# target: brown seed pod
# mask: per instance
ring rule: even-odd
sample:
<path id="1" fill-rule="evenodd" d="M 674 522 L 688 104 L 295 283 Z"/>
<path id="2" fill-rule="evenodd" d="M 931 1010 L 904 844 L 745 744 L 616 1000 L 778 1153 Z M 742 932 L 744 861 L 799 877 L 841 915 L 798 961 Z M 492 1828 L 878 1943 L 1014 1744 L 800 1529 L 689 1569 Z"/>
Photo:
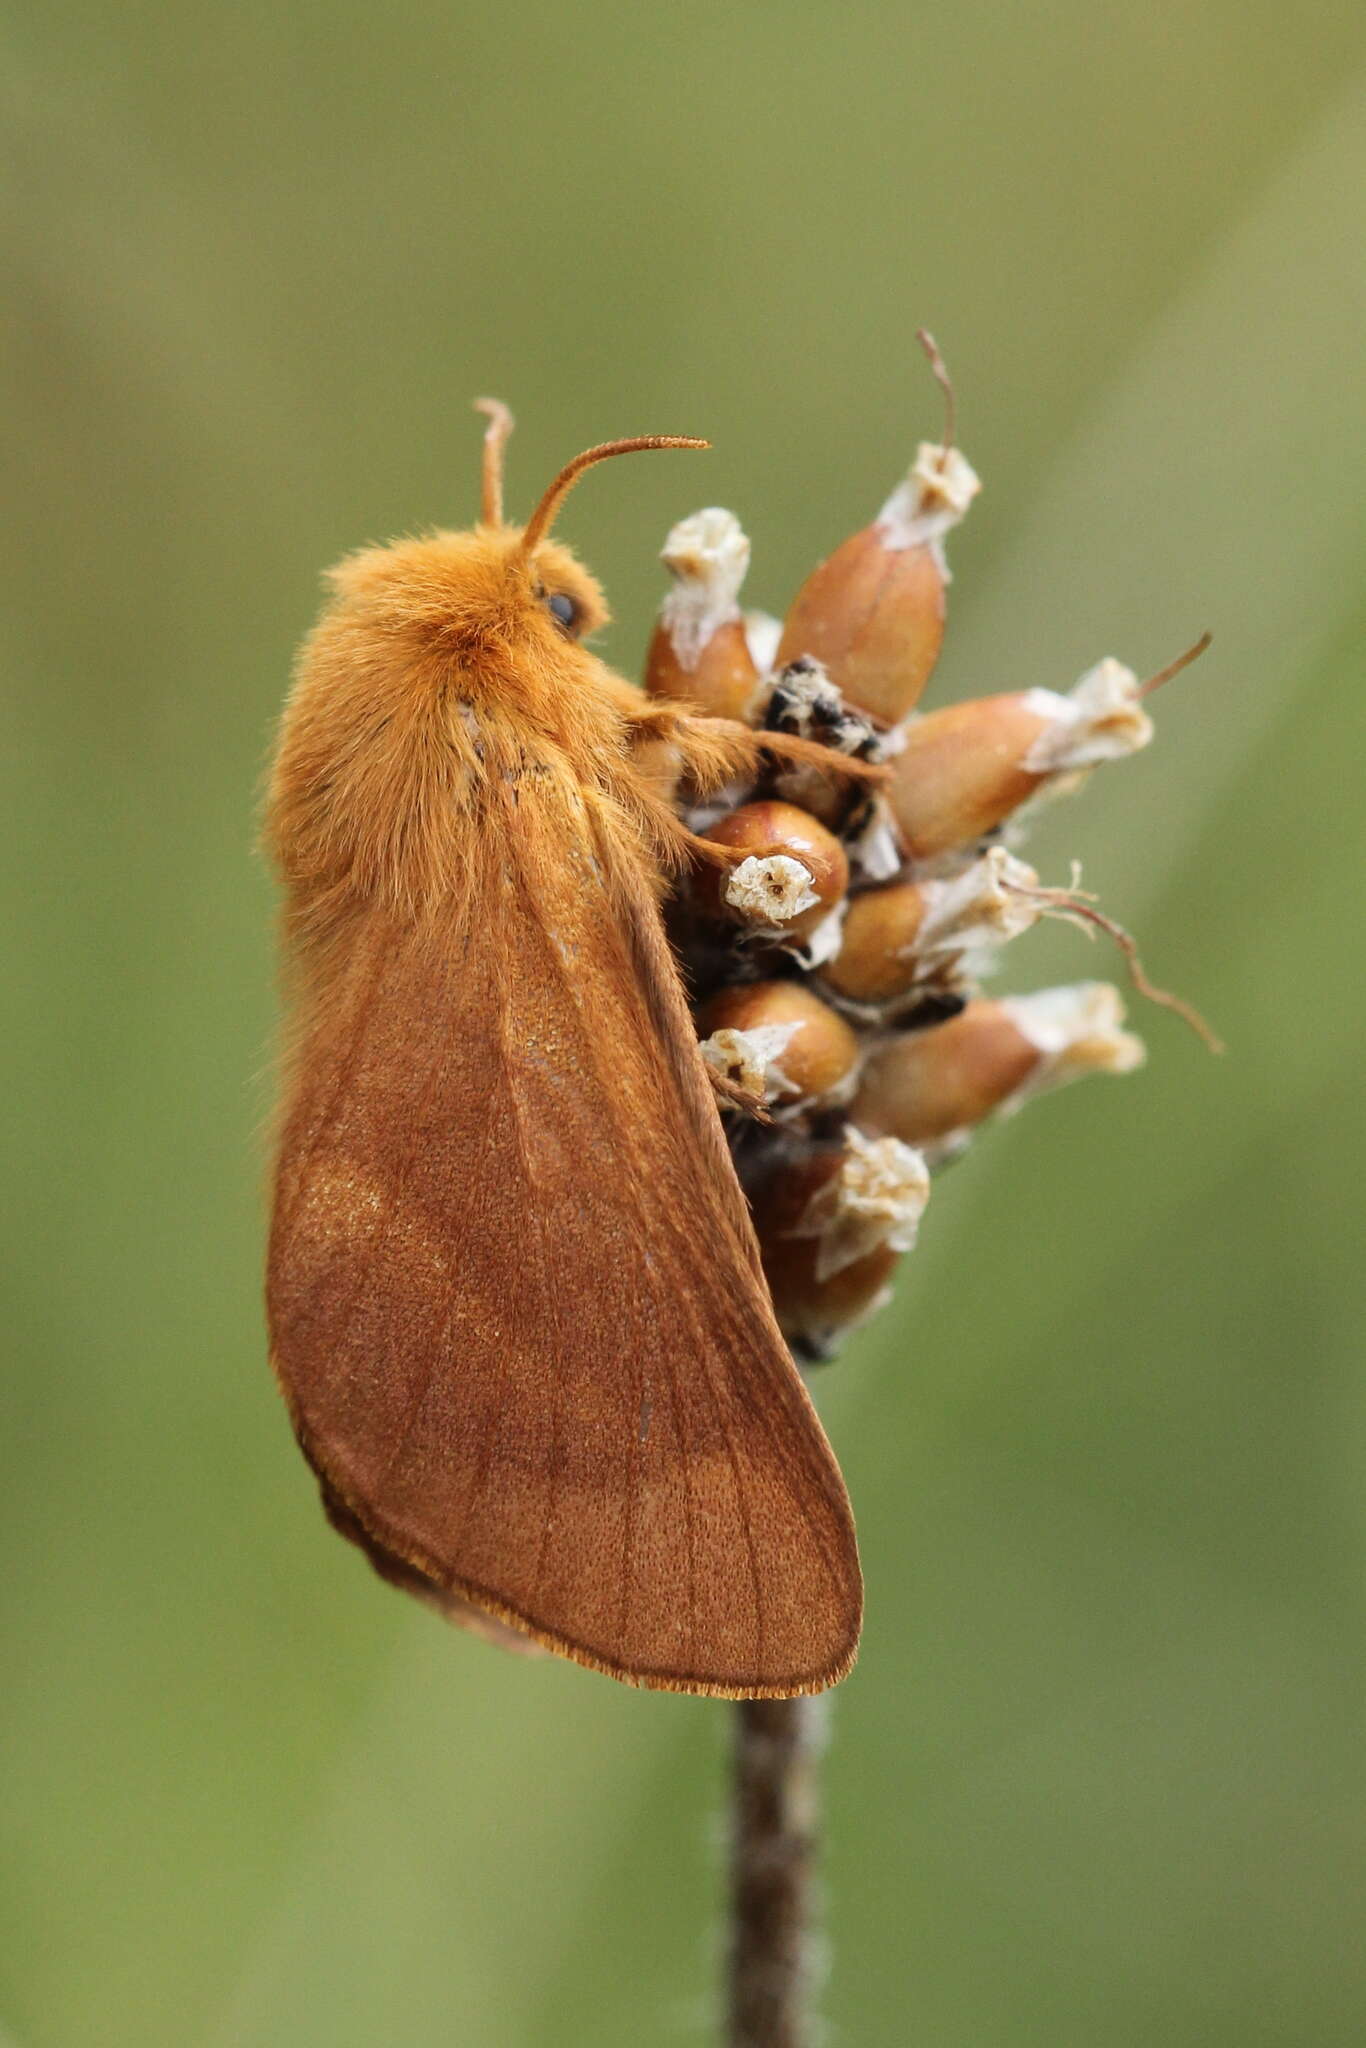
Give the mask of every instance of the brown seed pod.
<path id="1" fill-rule="evenodd" d="M 829 1146 L 795 1159 L 778 1159 L 751 1196 L 765 1270 L 781 1328 L 795 1348 L 809 1358 L 829 1358 L 840 1337 L 885 1301 L 892 1274 L 902 1253 L 911 1248 L 930 1187 L 921 1155 L 892 1139 L 871 1140 L 849 1126 L 842 1146 Z"/>
<path id="2" fill-rule="evenodd" d="M 847 1095 L 857 1067 L 860 1045 L 851 1025 L 802 982 L 770 980 L 724 988 L 704 1004 L 697 1020 L 705 1056 L 750 1092 L 775 1105 L 824 1101 Z"/>
<path id="3" fill-rule="evenodd" d="M 782 801 L 762 800 L 742 805 L 710 826 L 704 836 L 717 844 L 746 851 L 750 856 L 728 876 L 705 873 L 698 878 L 704 904 L 736 922 L 798 938 L 808 938 L 844 898 L 848 880 L 848 859 L 840 842 L 824 824 L 796 806 Z"/>
<path id="4" fill-rule="evenodd" d="M 777 657 L 782 664 L 804 655 L 820 660 L 849 700 L 889 724 L 898 722 L 916 704 L 938 658 L 945 626 L 944 573 L 928 544 L 889 546 L 885 530 L 876 523 L 851 536 L 814 570 L 799 590 L 785 623 Z"/>
<path id="5" fill-rule="evenodd" d="M 942 537 L 963 517 L 980 484 L 959 451 L 923 443 L 908 477 L 893 493 L 874 522 L 848 538 L 807 579 L 798 592 L 785 623 L 777 658 L 780 666 L 805 655 L 821 661 L 847 700 L 886 723 L 895 725 L 914 708 L 938 658 L 945 628 L 947 572 Z"/>
<path id="6" fill-rule="evenodd" d="M 943 443 L 922 443 L 908 475 L 892 494 L 873 523 L 848 539 L 812 573 L 795 598 L 778 649 L 779 664 L 807 655 L 822 661 L 849 701 L 888 724 L 896 724 L 914 708 L 938 657 L 945 624 L 945 591 L 949 576 L 943 545 L 946 533 L 964 517 L 981 483 L 954 443 L 955 405 L 947 370 L 934 340 L 923 329 L 917 334 L 947 401 Z"/>
<path id="7" fill-rule="evenodd" d="M 897 883 L 867 891 L 851 899 L 842 929 L 839 952 L 822 969 L 822 980 L 846 1001 L 872 1007 L 892 1003 L 945 963 L 964 953 L 996 945 L 1029 928 L 1043 913 L 1036 873 L 1001 847 L 994 847 L 952 879 Z"/>
<path id="8" fill-rule="evenodd" d="M 918 971 L 914 945 L 926 912 L 925 887 L 911 883 L 901 883 L 870 890 L 852 899 L 845 917 L 839 952 L 822 968 L 822 979 L 836 992 L 852 1002 L 874 1006 L 894 999 L 913 987 Z"/>
<path id="9" fill-rule="evenodd" d="M 1074 779 L 1104 761 L 1120 758 L 1146 746 L 1153 729 L 1140 701 L 1140 686 L 1131 669 L 1108 659 L 1086 674 L 1069 696 L 1038 689 L 972 700 L 931 712 L 908 726 L 904 747 L 894 760 L 886 797 L 912 859 L 931 860 L 968 845 L 998 827 L 1025 802 L 1049 787 L 1072 786 Z"/>
<path id="10" fill-rule="evenodd" d="M 781 1331 L 799 1358 L 811 1363 L 827 1361 L 834 1356 L 842 1339 L 890 1300 L 894 1273 L 902 1255 L 886 1244 L 822 1280 L 816 1273 L 817 1248 L 812 1240 L 780 1239 L 761 1245 L 764 1271 Z"/>
<path id="11" fill-rule="evenodd" d="M 760 679 L 736 598 L 749 562 L 750 544 L 733 513 L 709 507 L 676 524 L 669 534 L 660 556 L 675 580 L 662 605 L 645 664 L 644 686 L 650 695 L 686 702 L 713 716 L 749 719 Z"/>
<path id="12" fill-rule="evenodd" d="M 894 1135 L 909 1145 L 950 1146 L 993 1111 L 1019 1102 L 1024 1096 L 1090 1072 L 1128 1072 L 1142 1062 L 1142 1043 L 1119 1028 L 1125 1012 L 1117 991 L 1107 984 L 1088 983 L 1012 998 L 971 1001 L 955 1019 L 927 1029 L 889 1038 L 868 1057 L 850 1115 L 862 1128 Z"/>
<path id="13" fill-rule="evenodd" d="M 863 1127 L 893 1134 L 909 1144 L 927 1144 L 974 1125 L 1027 1083 L 1040 1062 L 1039 1050 L 1017 1028 L 1000 1002 L 972 1001 L 958 1017 L 929 1029 L 892 1038 L 870 1055 L 852 1112 Z"/>

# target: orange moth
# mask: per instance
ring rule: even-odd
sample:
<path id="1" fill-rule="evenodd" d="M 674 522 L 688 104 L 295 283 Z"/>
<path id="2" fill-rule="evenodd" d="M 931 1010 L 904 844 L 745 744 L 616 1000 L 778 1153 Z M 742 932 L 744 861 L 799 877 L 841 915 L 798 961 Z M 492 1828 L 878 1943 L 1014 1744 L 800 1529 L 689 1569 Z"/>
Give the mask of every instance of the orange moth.
<path id="1" fill-rule="evenodd" d="M 793 1696 L 835 1684 L 854 1661 L 862 1587 L 850 1508 L 838 1467 L 781 1336 L 659 906 L 669 879 L 693 860 L 724 867 L 747 853 L 695 838 L 644 763 L 665 747 L 699 796 L 757 771 L 765 757 L 863 780 L 878 772 L 807 739 L 763 732 L 641 694 L 582 645 L 607 616 L 599 586 L 550 531 L 564 496 L 587 467 L 617 453 L 706 444 L 658 436 L 590 448 L 556 477 L 523 527 L 502 517 L 502 453 L 512 421 L 504 406 L 481 400 L 487 414 L 481 523 L 353 553 L 330 574 L 331 596 L 300 657 L 270 780 L 265 837 L 283 882 L 286 993 L 291 1015 L 266 1291 L 273 1362 L 330 1517 L 387 1578 L 487 1633 L 532 1642 L 633 1684 L 732 1697 Z"/>

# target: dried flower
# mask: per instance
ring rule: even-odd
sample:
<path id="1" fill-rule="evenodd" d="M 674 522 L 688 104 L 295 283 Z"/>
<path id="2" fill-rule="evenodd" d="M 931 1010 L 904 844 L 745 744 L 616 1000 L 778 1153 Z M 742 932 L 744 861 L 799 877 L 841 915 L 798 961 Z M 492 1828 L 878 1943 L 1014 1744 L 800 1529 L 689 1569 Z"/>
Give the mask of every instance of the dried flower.
<path id="1" fill-rule="evenodd" d="M 711 715 L 746 719 L 750 713 L 761 673 L 752 655 L 737 597 L 748 566 L 751 545 L 733 513 L 717 508 L 707 508 L 678 523 L 669 533 L 660 556 L 675 580 L 663 603 L 647 656 L 644 682 L 650 694 L 689 702 Z"/>
<path id="2" fill-rule="evenodd" d="M 1030 799 L 1077 787 L 1086 770 L 1142 749 L 1152 737 L 1152 724 L 1141 705 L 1138 678 L 1118 661 L 1105 660 L 1084 675 L 1069 696 L 1037 689 L 968 701 L 922 716 L 907 728 L 905 745 L 893 761 L 888 800 L 911 858 L 929 862 L 973 844 L 1003 824 Z"/>
<path id="3" fill-rule="evenodd" d="M 947 966 L 971 961 L 973 972 L 982 972 L 988 951 L 1031 927 L 1043 913 L 1043 903 L 1022 892 L 1039 887 L 1036 873 L 1001 847 L 994 847 L 952 878 L 897 882 L 853 896 L 844 921 L 839 952 L 822 969 L 824 983 L 849 1002 L 875 1009 L 899 1001 L 918 984 L 943 975 Z"/>
<path id="4" fill-rule="evenodd" d="M 1013 998 L 971 1001 L 957 1017 L 927 1030 L 891 1036 L 871 1053 L 850 1114 L 860 1127 L 892 1134 L 909 1144 L 955 1150 L 991 1112 L 1017 1108 L 1028 1096 L 1091 1072 L 1127 1073 L 1143 1062 L 1142 1042 L 1120 1028 L 1125 1011 L 1117 990 L 1107 984 L 1086 983 Z"/>
<path id="5" fill-rule="evenodd" d="M 674 930 L 693 989 L 702 1054 L 732 1115 L 727 1125 L 780 1325 L 800 1358 L 821 1359 L 887 1298 L 894 1269 L 914 1243 L 934 1167 L 961 1149 L 982 1122 L 1084 1073 L 1128 1073 L 1144 1058 L 1115 989 L 1099 982 L 988 999 L 979 989 L 1006 944 L 1048 915 L 1107 930 L 1124 951 L 1136 986 L 1212 1037 L 1197 1014 L 1147 981 L 1130 937 L 1077 889 L 1049 888 L 994 835 L 1018 829 L 1025 807 L 1144 747 L 1153 733 L 1143 699 L 1202 650 L 1205 640 L 1144 685 L 1118 661 L 1101 661 L 1067 694 L 1030 688 L 908 717 L 938 654 L 944 619 L 944 537 L 969 507 L 979 481 L 954 444 L 952 395 L 934 344 L 926 344 L 949 401 L 944 440 L 926 445 L 873 524 L 851 537 L 805 582 L 784 623 L 737 607 L 749 546 L 732 515 L 709 509 L 672 530 L 664 553 L 674 579 L 650 653 L 648 687 L 718 710 L 742 701 L 748 722 L 889 765 L 886 790 L 853 802 L 820 770 L 788 767 L 685 816 L 694 830 L 743 855 L 724 877 L 708 869 L 674 905 Z"/>
<path id="6" fill-rule="evenodd" d="M 870 1141 L 854 1128 L 846 1128 L 843 1145 L 828 1145 L 804 1153 L 776 1154 L 758 1176 L 751 1195 L 762 1258 L 781 1328 L 799 1354 L 813 1362 L 831 1356 L 840 1339 L 888 1300 L 890 1278 L 903 1252 L 911 1248 L 929 1191 L 929 1175 L 920 1155 L 893 1140 Z"/>
<path id="7" fill-rule="evenodd" d="M 720 845 L 754 852 L 720 882 L 702 877 L 703 894 L 714 890 L 719 912 L 777 941 L 810 945 L 814 935 L 843 901 L 849 874 L 848 858 L 838 837 L 815 817 L 788 802 L 764 801 L 744 803 L 709 826 L 705 836 Z"/>
<path id="8" fill-rule="evenodd" d="M 702 1005 L 697 1026 L 704 1037 L 703 1052 L 710 1065 L 724 1068 L 740 1086 L 766 1103 L 828 1104 L 849 1098 L 860 1058 L 859 1040 L 852 1026 L 802 981 L 767 980 L 724 988 Z"/>
<path id="9" fill-rule="evenodd" d="M 942 443 L 921 442 L 907 476 L 892 492 L 874 522 L 850 537 L 810 575 L 797 594 L 786 620 L 777 656 L 779 664 L 810 656 L 823 663 L 847 700 L 889 725 L 895 725 L 913 709 L 937 660 L 945 626 L 945 590 L 950 577 L 943 546 L 947 533 L 964 517 L 980 487 L 979 478 L 954 443 L 953 392 L 933 340 L 922 332 L 920 337 L 946 393 L 948 417 Z"/>

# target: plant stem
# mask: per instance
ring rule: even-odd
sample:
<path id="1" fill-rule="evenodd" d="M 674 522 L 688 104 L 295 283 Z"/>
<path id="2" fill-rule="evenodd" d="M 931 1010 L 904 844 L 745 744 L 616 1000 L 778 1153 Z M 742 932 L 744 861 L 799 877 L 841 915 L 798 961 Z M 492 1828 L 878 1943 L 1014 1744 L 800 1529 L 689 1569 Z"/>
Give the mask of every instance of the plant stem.
<path id="1" fill-rule="evenodd" d="M 730 1922 L 727 2048 L 811 2048 L 818 1760 L 826 1704 L 816 1697 L 739 1701 L 734 1716 Z"/>

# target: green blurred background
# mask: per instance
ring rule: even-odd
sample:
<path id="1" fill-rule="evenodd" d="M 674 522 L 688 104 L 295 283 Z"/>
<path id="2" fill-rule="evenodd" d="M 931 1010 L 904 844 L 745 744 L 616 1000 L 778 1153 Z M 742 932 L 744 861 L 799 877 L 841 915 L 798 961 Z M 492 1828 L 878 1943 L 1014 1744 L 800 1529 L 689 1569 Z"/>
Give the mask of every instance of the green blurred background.
<path id="1" fill-rule="evenodd" d="M 654 554 L 666 525 L 701 502 L 733 504 L 755 536 L 752 600 L 778 609 L 813 559 L 873 512 L 940 409 L 911 333 L 932 325 L 959 381 L 962 438 L 987 487 L 956 545 L 950 641 L 932 697 L 1071 679 L 1107 651 L 1151 670 L 1209 625 L 1216 649 L 1159 702 L 1159 744 L 1055 812 L 1030 852 L 1056 879 L 1076 851 L 1113 912 L 1141 929 L 1151 970 L 1205 1006 L 1231 1043 L 1222 1063 L 1155 1011 L 1147 1072 L 1041 1103 L 995 1133 L 939 1186 L 895 1308 L 819 1384 L 858 1508 L 870 1599 L 862 1663 L 835 1700 L 828 1777 L 831 2042 L 967 2048 L 1334 2048 L 1366 2038 L 1366 1391 L 1362 1378 L 1358 942 L 1366 465 L 1366 14 L 1319 0 L 881 4 L 470 6 L 33 0 L 3 16 L 9 525 L 5 541 L 6 1366 L 0 1391 L 0 2038 L 7 2048 L 515 2048 L 709 2039 L 726 1710 L 501 1657 L 400 1601 L 327 1531 L 265 1367 L 259 1299 L 263 1116 L 273 1023 L 271 886 L 251 848 L 258 771 L 320 568 L 352 543 L 475 511 L 479 391 L 514 404 L 513 507 L 589 440 L 645 430 L 707 433 L 715 452 L 612 467 L 582 488 L 565 523 L 616 599 L 608 653 L 634 667 L 661 581 Z M 1115 971 L 1066 930 L 1019 942 L 1014 986 Z"/>

